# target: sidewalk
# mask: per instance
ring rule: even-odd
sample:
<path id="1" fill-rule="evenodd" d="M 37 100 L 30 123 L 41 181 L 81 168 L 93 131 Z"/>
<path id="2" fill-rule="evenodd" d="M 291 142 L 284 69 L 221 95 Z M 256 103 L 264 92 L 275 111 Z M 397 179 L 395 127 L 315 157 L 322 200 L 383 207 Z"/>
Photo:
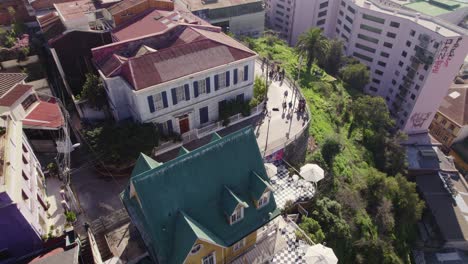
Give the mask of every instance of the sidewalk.
<path id="1" fill-rule="evenodd" d="M 268 92 L 267 115 L 261 114 L 233 125 L 231 125 L 217 132 L 219 135 L 224 136 L 239 130 L 247 126 L 253 126 L 260 151 L 268 155 L 282 148 L 288 140 L 287 135 L 289 131 L 289 139 L 294 139 L 295 136 L 300 133 L 306 124 L 306 121 L 302 119 L 302 115 L 295 113 L 291 110 L 283 111 L 282 104 L 285 100 L 288 103 L 293 100 L 293 91 L 288 82 L 280 83 L 282 82 L 274 81 L 270 84 Z M 191 151 L 210 142 L 211 138 L 211 134 L 204 137 L 187 143 L 182 146 L 188 150 Z M 179 148 L 177 148 L 157 156 L 156 160 L 160 162 L 166 162 L 175 158 L 179 155 Z M 255 69 L 255 76 L 262 77 L 261 63 L 257 61 Z M 292 109 L 296 109 L 299 103 L 299 97 L 295 103 Z M 288 97 L 284 96 L 284 91 L 288 91 Z M 273 111 L 273 108 L 277 108 L 279 111 Z"/>
<path id="2" fill-rule="evenodd" d="M 300 94 L 294 102 L 294 97 L 293 88 L 289 86 L 288 82 L 273 81 L 268 88 L 268 98 L 267 107 L 268 113 L 261 124 L 257 125 L 255 129 L 258 144 L 261 151 L 269 153 L 276 150 L 286 143 L 288 139 L 287 135 L 289 134 L 289 138 L 294 138 L 294 136 L 301 132 L 306 123 L 306 121 L 302 119 L 302 115 L 295 113 L 293 109 L 298 109 Z M 264 80 L 265 75 L 262 71 L 261 66 L 261 62 L 257 61 L 254 74 Z M 294 103 L 293 107 L 290 111 L 289 107 L 285 112 L 282 107 L 283 102 L 289 103 L 290 102 Z M 287 90 L 287 96 L 284 95 Z M 273 111 L 274 108 L 279 111 Z"/>

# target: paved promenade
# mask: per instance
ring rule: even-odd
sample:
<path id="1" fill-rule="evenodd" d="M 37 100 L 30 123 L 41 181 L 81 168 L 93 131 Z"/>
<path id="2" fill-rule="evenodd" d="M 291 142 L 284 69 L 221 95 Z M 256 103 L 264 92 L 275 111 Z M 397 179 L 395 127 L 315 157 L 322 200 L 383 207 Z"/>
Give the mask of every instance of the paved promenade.
<path id="1" fill-rule="evenodd" d="M 257 136 L 257 140 L 260 150 L 268 154 L 281 148 L 289 139 L 293 139 L 296 135 L 300 133 L 307 122 L 304 115 L 296 113 L 299 103 L 300 95 L 298 94 L 297 99 L 291 86 L 287 81 L 282 82 L 274 81 L 270 85 L 268 91 L 267 114 L 260 122 L 256 124 L 255 131 Z M 265 74 L 262 71 L 260 62 L 257 62 L 255 69 L 255 74 L 260 77 L 265 78 Z M 287 107 L 285 112 L 283 109 L 282 102 L 286 102 L 287 106 L 290 102 L 294 103 L 292 108 Z M 287 91 L 287 96 L 284 95 Z"/>

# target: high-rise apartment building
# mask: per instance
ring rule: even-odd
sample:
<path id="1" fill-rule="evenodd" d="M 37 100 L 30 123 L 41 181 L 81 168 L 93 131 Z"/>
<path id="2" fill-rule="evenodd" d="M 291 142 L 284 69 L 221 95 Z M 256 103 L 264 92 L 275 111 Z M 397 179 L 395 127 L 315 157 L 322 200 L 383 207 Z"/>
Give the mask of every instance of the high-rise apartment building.
<path id="1" fill-rule="evenodd" d="M 3 259 L 15 258 L 29 253 L 42 247 L 42 236 L 46 235 L 48 231 L 47 205 L 45 187 L 45 179 L 40 164 L 35 155 L 22 129 L 22 122 L 13 120 L 9 115 L 2 115 L 0 118 L 0 228 L 0 251 Z"/>
<path id="2" fill-rule="evenodd" d="M 408 133 L 426 132 L 430 123 L 468 51 L 467 30 L 443 20 L 402 9 L 402 6 L 389 0 L 334 0 L 330 1 L 284 0 L 267 0 L 267 24 L 280 32 L 290 45 L 295 45 L 300 35 L 310 27 L 320 27 L 328 38 L 337 38 L 343 41 L 345 54 L 356 57 L 371 69 L 371 83 L 365 88 L 365 92 L 385 98 L 391 112 L 397 121 L 398 126 Z"/>

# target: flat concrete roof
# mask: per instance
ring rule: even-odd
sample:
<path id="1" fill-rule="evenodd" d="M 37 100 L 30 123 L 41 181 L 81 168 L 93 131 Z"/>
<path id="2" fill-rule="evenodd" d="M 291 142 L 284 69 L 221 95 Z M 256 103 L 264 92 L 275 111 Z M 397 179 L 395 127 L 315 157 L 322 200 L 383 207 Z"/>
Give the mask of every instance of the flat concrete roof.
<path id="1" fill-rule="evenodd" d="M 449 13 L 464 7 L 468 7 L 467 3 L 462 3 L 457 1 L 445 0 L 437 0 L 437 2 L 441 3 L 441 4 L 446 6 L 448 8 L 444 8 L 444 7 L 433 2 L 425 1 L 418 1 L 407 4 L 404 5 L 404 6 L 412 9 L 418 12 L 433 16 L 438 16 L 444 14 Z"/>
<path id="2" fill-rule="evenodd" d="M 425 201 L 436 221 L 443 238 L 448 241 L 468 241 L 468 189 L 466 181 L 458 174 L 453 173 L 447 174 L 441 174 L 435 173 L 433 174 L 416 176 L 417 185 L 423 196 Z M 454 196 L 443 186 L 450 183 L 458 193 Z M 443 182 L 442 178 L 446 178 Z"/>
<path id="3" fill-rule="evenodd" d="M 384 6 L 385 0 L 381 0 L 381 7 L 377 5 L 377 1 L 370 1 L 371 5 L 367 8 L 365 4 L 369 0 L 356 0 L 355 4 L 365 9 L 371 10 L 396 17 L 398 17 L 409 20 L 416 24 L 420 25 L 429 29 L 435 32 L 438 27 L 439 29 L 437 33 L 445 37 L 453 37 L 460 36 L 461 34 L 447 27 L 457 27 L 454 25 L 452 25 L 447 22 L 439 21 L 436 22 L 425 18 L 421 16 L 416 22 L 416 12 L 407 11 L 394 8 L 388 6 Z M 462 32 L 464 30 L 461 28 L 458 29 Z M 387 0 L 386 1 L 394 3 L 393 1 Z"/>
<path id="4" fill-rule="evenodd" d="M 189 10 L 194 11 L 206 9 L 211 9 L 222 8 L 239 5 L 258 2 L 264 2 L 261 0 L 219 0 L 215 1 L 211 0 L 207 0 L 206 2 L 213 2 L 211 3 L 207 3 L 206 4 L 204 0 L 181 0 L 181 1 L 186 3 L 188 7 Z"/>

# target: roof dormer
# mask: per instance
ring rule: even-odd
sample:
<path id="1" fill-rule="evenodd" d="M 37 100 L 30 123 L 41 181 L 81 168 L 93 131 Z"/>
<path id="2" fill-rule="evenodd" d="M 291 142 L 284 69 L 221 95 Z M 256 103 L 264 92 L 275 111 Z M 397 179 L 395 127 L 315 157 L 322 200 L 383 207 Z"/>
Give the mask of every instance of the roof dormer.
<path id="1" fill-rule="evenodd" d="M 222 204 L 225 215 L 229 217 L 229 222 L 231 225 L 236 223 L 243 219 L 244 213 L 244 208 L 248 208 L 250 206 L 249 205 L 230 189 L 226 186 L 224 186 L 222 197 Z"/>
<path id="2" fill-rule="evenodd" d="M 250 179 L 250 186 L 249 188 L 250 194 L 258 210 L 267 204 L 268 204 L 271 196 L 271 193 L 273 190 L 272 186 L 264 179 L 259 175 L 256 172 L 252 171 Z"/>

